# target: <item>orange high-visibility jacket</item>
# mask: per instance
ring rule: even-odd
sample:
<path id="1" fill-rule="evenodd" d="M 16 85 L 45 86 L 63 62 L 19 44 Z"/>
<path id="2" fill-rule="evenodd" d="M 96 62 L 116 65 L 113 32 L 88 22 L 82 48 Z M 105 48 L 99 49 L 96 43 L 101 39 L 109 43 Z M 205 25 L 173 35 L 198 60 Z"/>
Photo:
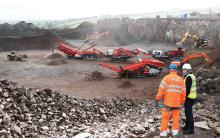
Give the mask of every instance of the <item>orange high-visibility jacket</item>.
<path id="1" fill-rule="evenodd" d="M 178 107 L 185 102 L 186 90 L 185 84 L 183 78 L 178 75 L 177 74 L 175 71 L 171 71 L 170 73 L 163 78 L 159 87 L 158 92 L 156 96 L 156 100 L 162 100 L 164 101 L 164 105 L 171 107 Z"/>

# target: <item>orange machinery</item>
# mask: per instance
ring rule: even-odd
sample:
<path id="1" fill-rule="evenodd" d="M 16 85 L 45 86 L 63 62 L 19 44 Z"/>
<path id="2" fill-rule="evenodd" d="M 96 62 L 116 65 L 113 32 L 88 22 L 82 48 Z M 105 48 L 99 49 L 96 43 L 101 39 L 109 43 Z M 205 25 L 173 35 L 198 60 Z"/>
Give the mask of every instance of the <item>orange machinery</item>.
<path id="1" fill-rule="evenodd" d="M 185 57 L 184 58 L 183 60 L 179 61 L 173 61 L 170 63 L 176 64 L 178 68 L 181 68 L 184 63 L 189 63 L 190 61 L 191 60 L 197 58 L 204 58 L 205 60 L 208 64 L 212 64 L 213 61 L 212 60 L 206 53 L 202 52 L 198 52 L 191 54 Z"/>

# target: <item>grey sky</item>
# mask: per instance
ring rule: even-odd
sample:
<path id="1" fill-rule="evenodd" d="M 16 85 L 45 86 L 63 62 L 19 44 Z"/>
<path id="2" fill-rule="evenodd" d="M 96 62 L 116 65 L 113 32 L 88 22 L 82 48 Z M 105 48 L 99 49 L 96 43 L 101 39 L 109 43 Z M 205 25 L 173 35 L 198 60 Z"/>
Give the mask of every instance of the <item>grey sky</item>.
<path id="1" fill-rule="evenodd" d="M 220 0 L 0 0 L 0 20 L 52 20 L 72 18 L 77 18 L 94 16 L 107 15 L 127 14 L 134 13 L 143 13 L 159 11 L 175 9 L 188 9 L 201 8 L 220 7 Z"/>

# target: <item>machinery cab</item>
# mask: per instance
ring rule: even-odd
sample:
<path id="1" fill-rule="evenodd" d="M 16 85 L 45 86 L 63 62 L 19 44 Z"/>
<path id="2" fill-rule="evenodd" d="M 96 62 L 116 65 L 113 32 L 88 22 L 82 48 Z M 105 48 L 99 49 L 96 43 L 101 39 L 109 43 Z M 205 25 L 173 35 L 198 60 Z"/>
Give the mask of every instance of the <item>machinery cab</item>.
<path id="1" fill-rule="evenodd" d="M 208 45 L 208 39 L 204 38 L 205 37 L 202 37 L 198 38 L 198 39 L 195 43 L 195 47 L 201 48 L 209 46 Z"/>
<path id="2" fill-rule="evenodd" d="M 106 52 L 107 57 L 108 56 L 112 56 L 114 52 L 114 49 L 108 49 Z"/>
<path id="3" fill-rule="evenodd" d="M 15 51 L 11 51 L 10 53 L 11 55 L 15 55 Z"/>
<path id="4" fill-rule="evenodd" d="M 162 61 L 168 61 L 169 59 L 168 51 L 158 50 L 153 50 L 153 52 L 152 53 L 154 58 L 159 60 Z"/>
<path id="5" fill-rule="evenodd" d="M 161 50 L 153 50 L 153 52 L 152 53 L 154 58 L 157 58 L 162 56 L 163 51 Z"/>

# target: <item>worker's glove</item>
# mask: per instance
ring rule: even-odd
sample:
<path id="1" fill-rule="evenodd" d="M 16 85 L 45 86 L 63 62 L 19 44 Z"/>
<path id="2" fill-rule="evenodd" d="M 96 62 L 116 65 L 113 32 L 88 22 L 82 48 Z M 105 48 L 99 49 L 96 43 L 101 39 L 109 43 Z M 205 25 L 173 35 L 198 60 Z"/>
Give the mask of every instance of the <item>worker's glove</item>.
<path id="1" fill-rule="evenodd" d="M 159 101 L 157 100 L 155 100 L 155 107 L 158 108 L 159 106 Z"/>
<path id="2" fill-rule="evenodd" d="M 181 104 L 180 106 L 180 110 L 182 108 L 184 108 L 184 104 Z"/>

